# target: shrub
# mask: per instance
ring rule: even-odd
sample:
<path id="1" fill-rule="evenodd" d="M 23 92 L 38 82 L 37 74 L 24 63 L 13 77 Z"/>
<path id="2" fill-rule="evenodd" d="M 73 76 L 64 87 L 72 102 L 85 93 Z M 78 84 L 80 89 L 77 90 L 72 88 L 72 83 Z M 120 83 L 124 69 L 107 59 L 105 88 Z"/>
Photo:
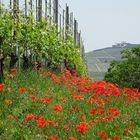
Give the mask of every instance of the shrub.
<path id="1" fill-rule="evenodd" d="M 122 60 L 124 60 L 120 62 L 114 61 L 112 62 L 106 74 L 105 75 L 105 81 L 109 82 L 116 83 L 121 86 L 124 87 L 128 87 L 132 88 L 132 87 L 140 89 L 140 46 L 136 47 L 129 50 L 127 49 L 122 51 Z"/>

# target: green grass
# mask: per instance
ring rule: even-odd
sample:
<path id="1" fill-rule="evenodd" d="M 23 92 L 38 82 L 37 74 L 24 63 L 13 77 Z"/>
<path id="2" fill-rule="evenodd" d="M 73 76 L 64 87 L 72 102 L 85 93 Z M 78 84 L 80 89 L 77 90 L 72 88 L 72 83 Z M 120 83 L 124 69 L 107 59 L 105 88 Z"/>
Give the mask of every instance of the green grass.
<path id="1" fill-rule="evenodd" d="M 140 105 L 137 104 L 140 102 L 139 96 L 138 98 L 139 92 L 131 89 L 119 89 L 117 86 L 110 83 L 105 83 L 104 81 L 92 82 L 89 78 L 85 77 L 81 77 L 73 76 L 67 70 L 63 73 L 57 72 L 56 76 L 52 71 L 51 74 L 47 76 L 49 70 L 38 71 L 36 70 L 28 70 L 28 71 L 13 73 L 9 73 L 5 74 L 5 86 L 0 85 L 0 140 L 57 140 L 98 140 L 102 140 L 106 139 L 115 140 L 115 136 L 119 135 L 121 140 L 129 140 L 140 139 L 140 134 L 139 132 L 140 128 L 139 123 L 140 125 Z M 115 111 L 110 112 L 108 109 L 115 108 Z M 14 75 L 13 79 L 9 78 L 10 74 Z M 108 121 L 107 117 L 112 118 Z M 21 90 L 24 92 L 21 92 L 20 88 L 25 88 Z M 55 135 L 57 138 L 52 139 Z M 129 100 L 131 102 L 125 102 Z M 52 120 L 52 123 L 49 121 Z"/>

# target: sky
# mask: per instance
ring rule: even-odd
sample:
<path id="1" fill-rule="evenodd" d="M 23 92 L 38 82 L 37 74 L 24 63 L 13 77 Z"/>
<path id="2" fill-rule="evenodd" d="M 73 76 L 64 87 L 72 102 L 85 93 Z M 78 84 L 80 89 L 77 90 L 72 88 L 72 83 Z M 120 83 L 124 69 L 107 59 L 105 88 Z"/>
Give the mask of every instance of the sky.
<path id="1" fill-rule="evenodd" d="M 140 4 L 140 0 L 59 0 L 60 4 L 64 9 L 66 3 L 70 6 L 70 11 L 74 13 L 74 17 L 78 20 L 79 28 L 80 29 L 82 33 L 82 37 L 84 42 L 85 50 L 87 52 L 106 47 L 110 47 L 115 44 L 124 41 L 130 43 L 140 43 L 140 7 L 139 9 Z M 5 1 L 9 1 L 7 0 L 2 0 Z"/>

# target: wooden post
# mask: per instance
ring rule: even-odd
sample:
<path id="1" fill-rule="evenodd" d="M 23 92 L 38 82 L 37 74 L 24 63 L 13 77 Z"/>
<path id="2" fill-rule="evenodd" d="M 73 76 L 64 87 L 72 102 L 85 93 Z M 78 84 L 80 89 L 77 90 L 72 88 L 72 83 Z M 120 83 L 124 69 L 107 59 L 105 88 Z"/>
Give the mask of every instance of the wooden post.
<path id="1" fill-rule="evenodd" d="M 42 19 L 42 0 L 38 0 L 38 21 L 40 21 L 41 23 Z"/>
<path id="2" fill-rule="evenodd" d="M 62 30 L 61 32 L 62 22 L 62 15 L 60 13 L 59 25 L 60 27 L 59 28 L 60 36 L 62 36 Z"/>
<path id="3" fill-rule="evenodd" d="M 49 0 L 49 13 L 50 25 L 51 23 L 51 9 L 52 7 L 51 0 Z"/>
<path id="4" fill-rule="evenodd" d="M 47 16 L 48 4 L 47 0 L 45 0 L 45 17 L 47 20 Z"/>
<path id="5" fill-rule="evenodd" d="M 33 0 L 30 0 L 30 4 L 29 2 L 30 6 L 30 14 L 32 18 L 33 15 Z"/>
<path id="6" fill-rule="evenodd" d="M 10 0 L 10 15 L 12 15 L 12 0 Z"/>
<path id="7" fill-rule="evenodd" d="M 36 20 L 38 20 L 38 0 L 36 0 Z"/>
<path id="8" fill-rule="evenodd" d="M 27 0 L 25 0 L 25 17 L 27 17 Z"/>
<path id="9" fill-rule="evenodd" d="M 77 43 L 77 21 L 78 20 L 74 19 L 74 44 L 76 47 Z"/>
<path id="10" fill-rule="evenodd" d="M 17 0 L 13 0 L 13 13 L 15 17 L 17 13 Z"/>
<path id="11" fill-rule="evenodd" d="M 70 30 L 73 36 L 73 12 L 71 12 L 70 15 Z"/>
<path id="12" fill-rule="evenodd" d="M 81 31 L 77 34 L 78 36 L 78 45 L 80 48 L 81 44 Z"/>
<path id="13" fill-rule="evenodd" d="M 66 17 L 65 26 L 66 26 L 65 29 L 66 29 L 65 32 L 66 40 L 67 38 L 67 34 L 69 30 L 69 8 L 66 3 L 66 15 L 65 19 Z"/>
<path id="14" fill-rule="evenodd" d="M 17 12 L 19 15 L 19 0 L 17 0 Z"/>
<path id="15" fill-rule="evenodd" d="M 63 34 L 62 32 L 63 36 L 62 34 L 63 38 L 63 42 L 64 42 L 65 36 L 65 10 L 63 10 L 62 21 L 62 28 L 63 32 L 62 30 Z"/>
<path id="16" fill-rule="evenodd" d="M 17 30 L 19 27 L 19 15 L 20 11 L 19 6 L 19 0 L 17 0 Z M 19 71 L 20 69 L 20 47 L 19 44 L 17 50 L 18 48 L 17 52 L 18 51 L 17 53 L 18 57 L 18 61 L 17 66 Z"/>
<path id="17" fill-rule="evenodd" d="M 17 4 L 17 0 L 13 0 L 13 12 L 14 24 L 16 24 L 16 22 L 18 14 L 17 12 L 18 8 Z M 15 44 L 16 36 L 16 30 L 12 31 L 14 32 L 13 35 L 13 40 Z M 13 51 L 16 55 L 16 48 L 17 50 L 16 46 L 13 46 Z"/>
<path id="18" fill-rule="evenodd" d="M 1 18 L 2 10 L 2 0 L 0 0 L 0 16 Z"/>
<path id="19" fill-rule="evenodd" d="M 58 32 L 58 0 L 54 0 L 53 10 L 54 20 L 55 25 Z"/>

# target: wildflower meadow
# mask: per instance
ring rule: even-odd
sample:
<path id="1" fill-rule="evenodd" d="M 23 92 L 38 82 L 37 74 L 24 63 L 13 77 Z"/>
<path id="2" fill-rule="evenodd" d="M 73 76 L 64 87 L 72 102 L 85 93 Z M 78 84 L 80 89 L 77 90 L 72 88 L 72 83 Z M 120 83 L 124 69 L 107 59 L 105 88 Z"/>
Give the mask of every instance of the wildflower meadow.
<path id="1" fill-rule="evenodd" d="M 43 140 L 47 139 L 52 140 L 128 140 L 140 140 L 140 116 L 139 118 L 140 110 L 140 93 L 137 88 L 132 89 L 128 88 L 120 88 L 115 84 L 107 83 L 104 81 L 93 81 L 87 77 L 80 77 L 75 73 L 71 74 L 69 70 L 65 69 L 64 72 L 53 72 L 46 69 L 40 68 L 38 71 L 37 69 L 20 72 L 13 68 L 10 72 L 4 72 L 5 78 L 5 84 L 0 84 L 0 104 L 1 108 L 0 115 L 0 140 Z"/>

